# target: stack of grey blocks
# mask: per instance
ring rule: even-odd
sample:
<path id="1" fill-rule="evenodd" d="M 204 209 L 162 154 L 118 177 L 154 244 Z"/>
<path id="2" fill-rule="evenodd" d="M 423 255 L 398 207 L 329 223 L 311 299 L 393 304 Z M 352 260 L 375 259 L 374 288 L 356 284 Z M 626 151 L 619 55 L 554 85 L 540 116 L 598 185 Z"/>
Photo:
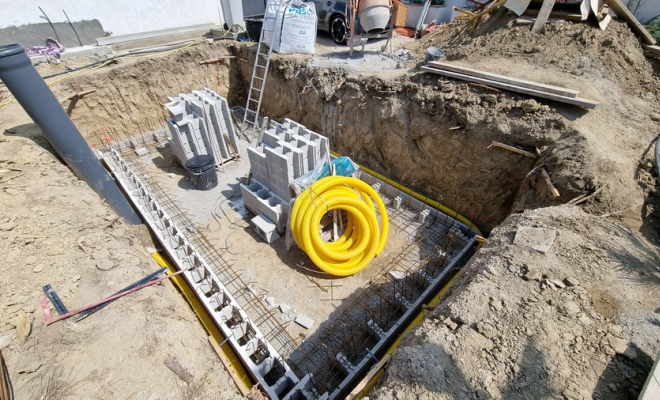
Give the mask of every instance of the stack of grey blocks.
<path id="1" fill-rule="evenodd" d="M 204 155 L 213 155 L 216 167 L 234 158 L 234 152 L 238 152 L 237 138 L 231 117 L 227 100 L 206 87 L 203 91 L 194 91 L 189 94 L 180 94 L 176 97 L 168 97 L 169 102 L 165 106 L 171 115 L 167 120 L 172 137 L 169 141 L 173 153 L 182 165 L 195 156 Z"/>
<path id="2" fill-rule="evenodd" d="M 328 158 L 329 140 L 325 137 L 320 135 L 289 119 L 285 119 L 281 125 L 271 120 L 269 128 L 264 131 L 259 146 L 247 149 L 252 173 L 252 178 L 249 185 L 240 184 L 245 206 L 257 216 L 252 219 L 256 231 L 266 242 L 271 243 L 279 238 L 286 228 L 291 201 L 296 197 L 289 184 L 295 179 L 314 169 L 318 163 Z"/>

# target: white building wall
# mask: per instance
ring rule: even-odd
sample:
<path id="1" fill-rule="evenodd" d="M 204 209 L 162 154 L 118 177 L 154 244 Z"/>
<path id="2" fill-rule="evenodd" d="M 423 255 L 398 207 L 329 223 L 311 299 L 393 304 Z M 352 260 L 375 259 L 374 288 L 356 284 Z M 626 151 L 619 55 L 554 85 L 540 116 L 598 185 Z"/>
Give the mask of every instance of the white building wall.
<path id="1" fill-rule="evenodd" d="M 114 35 L 120 35 L 212 23 L 222 26 L 220 0 L 28 0 L 0 0 L 0 28 L 47 22 L 43 17 L 39 7 L 43 9 L 52 22 L 67 22 L 62 10 L 65 10 L 72 22 L 98 19 L 106 31 L 110 31 Z"/>

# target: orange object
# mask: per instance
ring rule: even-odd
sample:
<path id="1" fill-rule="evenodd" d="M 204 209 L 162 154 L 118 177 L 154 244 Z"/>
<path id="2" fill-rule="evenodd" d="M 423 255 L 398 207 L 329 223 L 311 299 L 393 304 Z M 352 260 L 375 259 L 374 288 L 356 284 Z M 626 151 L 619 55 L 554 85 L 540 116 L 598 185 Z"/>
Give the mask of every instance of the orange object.
<path id="1" fill-rule="evenodd" d="M 415 34 L 415 30 L 411 28 L 401 27 L 395 29 L 395 32 L 400 35 L 409 37 L 413 38 Z"/>

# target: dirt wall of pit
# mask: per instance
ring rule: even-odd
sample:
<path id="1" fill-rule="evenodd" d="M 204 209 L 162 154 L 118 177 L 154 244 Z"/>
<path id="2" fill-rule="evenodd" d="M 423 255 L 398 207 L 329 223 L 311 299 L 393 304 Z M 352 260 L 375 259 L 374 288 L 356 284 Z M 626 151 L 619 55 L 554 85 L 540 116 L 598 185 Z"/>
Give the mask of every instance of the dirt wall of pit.
<path id="1" fill-rule="evenodd" d="M 83 73 L 57 83 L 52 86 L 53 91 L 60 100 L 79 91 L 96 90 L 83 99 L 63 101 L 63 106 L 86 139 L 91 142 L 105 140 L 107 136 L 114 139 L 123 139 L 133 135 L 166 127 L 165 118 L 169 115 L 163 106 L 167 101 L 167 97 L 202 89 L 209 88 L 226 97 L 230 87 L 229 72 L 232 63 L 242 62 L 234 59 L 208 64 L 200 65 L 200 61 L 218 58 L 228 54 L 227 43 L 222 42 L 214 44 L 203 43 L 168 55 L 156 54 L 152 57 L 134 59 L 122 58 L 115 65 L 111 64 L 107 72 Z"/>
<path id="2" fill-rule="evenodd" d="M 560 138 L 580 136 L 578 132 L 568 126 L 563 118 L 544 105 L 512 95 L 439 78 L 433 75 L 411 74 L 401 71 L 394 76 L 370 77 L 349 75 L 337 68 L 310 67 L 304 59 L 276 56 L 272 61 L 262 106 L 266 114 L 277 120 L 287 117 L 329 137 L 333 149 L 352 158 L 359 163 L 435 199 L 472 219 L 482 228 L 489 230 L 501 222 L 511 211 L 517 195 L 532 198 L 537 206 L 555 203 L 543 181 L 537 175 L 527 176 L 539 161 L 501 149 L 487 149 L 493 140 L 527 148 L 531 151 L 553 145 Z M 231 81 L 248 83 L 252 72 L 248 61 L 231 72 L 238 75 Z M 230 102 L 242 104 L 246 95 L 247 85 L 242 88 L 232 87 Z M 252 61 L 250 49 L 242 49 L 240 56 Z M 579 192 L 579 187 L 566 192 Z"/>

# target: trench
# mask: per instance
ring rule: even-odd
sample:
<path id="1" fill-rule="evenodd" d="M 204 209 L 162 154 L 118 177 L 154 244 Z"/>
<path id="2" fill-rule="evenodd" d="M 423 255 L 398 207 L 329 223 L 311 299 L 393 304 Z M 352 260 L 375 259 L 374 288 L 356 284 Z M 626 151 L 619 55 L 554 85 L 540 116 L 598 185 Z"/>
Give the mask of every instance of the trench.
<path id="1" fill-rule="evenodd" d="M 415 190 L 428 200 L 436 200 L 468 218 L 487 233 L 511 213 L 525 207 L 538 207 L 554 203 L 541 178 L 528 172 L 549 159 L 532 159 L 500 149 L 487 149 L 493 140 L 530 149 L 553 146 L 555 138 L 572 133 L 557 114 L 546 112 L 531 118 L 520 106 L 520 101 L 506 94 L 403 70 L 384 76 L 349 75 L 341 69 L 310 63 L 304 59 L 274 56 L 263 98 L 263 113 L 276 122 L 288 117 L 329 138 L 331 148 L 400 185 Z M 243 106 L 252 70 L 253 48 L 222 44 L 205 45 L 163 57 L 143 60 L 92 75 L 82 74 L 54 87 L 57 96 L 64 96 L 71 91 L 95 90 L 93 95 L 66 105 L 67 111 L 88 141 L 102 145 L 139 138 L 141 134 L 163 130 L 167 113 L 163 106 L 168 97 L 208 87 L 228 99 L 230 105 Z M 413 245 L 400 244 L 390 257 L 382 260 L 380 270 L 343 283 L 354 288 L 337 306 L 325 307 L 329 316 L 307 341 L 307 348 L 292 349 L 287 355 L 299 368 L 299 378 L 312 371 L 322 378 L 323 384 L 316 382 L 313 387 L 322 395 L 324 386 L 330 391 L 346 379 L 347 364 L 329 362 L 323 346 L 310 345 L 336 342 L 337 349 L 330 358 L 348 354 L 351 361 L 370 356 L 379 331 L 392 329 L 404 314 L 402 304 L 389 301 L 398 292 L 410 300 L 425 293 L 426 285 L 415 275 L 398 282 L 387 279 L 387 273 L 394 270 L 419 271 L 445 283 L 469 259 L 470 249 L 448 244 L 446 238 L 452 235 L 446 227 L 436 231 L 413 223 L 418 216 L 401 211 L 393 219 L 405 237 L 414 238 Z M 210 268 L 219 276 L 224 273 L 233 282 L 237 280 L 225 254 L 212 248 L 214 243 L 229 240 L 211 233 L 190 240 L 200 250 L 204 257 L 218 263 Z M 187 220 L 177 207 L 176 183 L 162 181 L 150 187 L 163 201 L 168 214 L 177 214 L 179 229 L 202 221 Z M 173 171 L 172 155 L 163 149 L 154 149 L 155 172 Z M 273 246 L 274 255 L 284 264 L 283 274 L 301 264 L 279 246 Z M 281 366 L 272 369 L 265 384 L 275 384 L 285 375 Z M 199 61 L 218 57 L 228 53 L 238 57 L 221 63 L 200 65 Z M 376 325 L 364 326 L 359 333 L 343 334 L 343 330 L 367 321 L 369 314 Z M 141 176 L 146 176 L 154 166 L 132 163 Z M 268 320 L 268 314 L 259 305 L 249 306 L 259 310 L 257 320 Z M 464 258 L 447 270 L 448 260 L 460 253 Z M 258 238 L 245 232 L 239 232 L 244 243 Z M 296 285 L 301 286 L 310 275 L 297 269 L 302 278 Z M 444 221 L 453 224 L 456 216 L 443 215 Z M 252 305 L 253 297 L 247 296 L 243 301 Z M 232 293 L 244 293 L 239 284 Z M 444 257 L 432 256 L 439 248 Z M 372 308 L 383 314 L 377 319 Z M 286 339 L 281 348 L 290 348 Z M 263 250 L 252 248 L 250 252 L 256 253 Z"/>

